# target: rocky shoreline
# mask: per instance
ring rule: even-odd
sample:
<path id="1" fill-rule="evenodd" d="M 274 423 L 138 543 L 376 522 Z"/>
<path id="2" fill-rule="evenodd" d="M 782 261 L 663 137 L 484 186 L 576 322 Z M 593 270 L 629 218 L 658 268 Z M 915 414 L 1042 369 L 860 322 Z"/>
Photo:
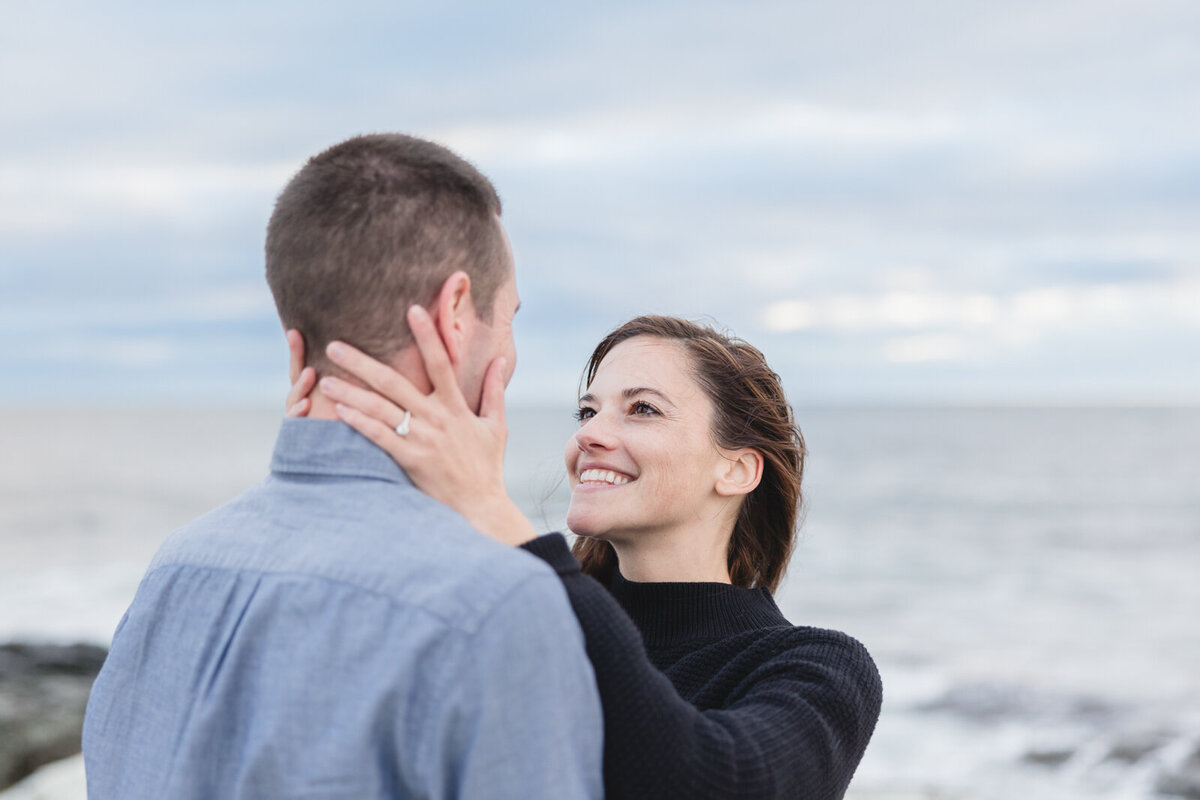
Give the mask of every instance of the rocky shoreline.
<path id="1" fill-rule="evenodd" d="M 995 727 L 1017 720 L 1035 722 L 1047 732 L 1040 743 L 1028 746 L 1019 761 L 1053 780 L 1069 773 L 1079 785 L 1093 784 L 1109 791 L 1116 785 L 1124 784 L 1129 796 L 1142 796 L 1176 800 L 1200 800 L 1200 719 L 1185 716 L 1172 725 L 1163 723 L 1161 715 L 1149 724 L 1136 710 L 1095 696 L 1046 693 L 1023 687 L 981 684 L 961 684 L 916 707 L 920 713 L 945 714 L 980 725 Z"/>
<path id="2" fill-rule="evenodd" d="M 1040 771 L 1051 781 L 1067 772 L 1102 785 L 1133 782 L 1141 786 L 1130 795 L 1177 800 L 1200 800 L 1200 731 L 1144 727 L 1128 711 L 1095 698 L 1042 696 L 1016 687 L 962 685 L 916 708 L 919 713 L 946 714 L 992 727 L 1016 717 L 1037 719 L 1051 730 L 1062 729 L 1064 719 L 1084 723 L 1074 739 L 1046 740 L 1028 749 L 1021 758 L 1027 767 Z M 108 653 L 103 647 L 87 644 L 0 643 L 0 793 L 24 780 L 42 767 L 60 762 L 14 790 L 24 800 L 77 797 L 82 790 L 83 774 L 81 761 L 69 758 L 80 753 L 80 736 L 89 691 Z M 858 786 L 848 796 L 863 800 L 897 800 L 948 796 L 932 789 Z M 30 785 L 47 775 L 72 789 L 45 793 Z"/>
<path id="3" fill-rule="evenodd" d="M 44 765 L 79 753 L 82 725 L 89 692 L 107 654 L 106 648 L 89 644 L 60 645 L 27 643 L 0 644 L 0 791 L 13 785 Z"/>

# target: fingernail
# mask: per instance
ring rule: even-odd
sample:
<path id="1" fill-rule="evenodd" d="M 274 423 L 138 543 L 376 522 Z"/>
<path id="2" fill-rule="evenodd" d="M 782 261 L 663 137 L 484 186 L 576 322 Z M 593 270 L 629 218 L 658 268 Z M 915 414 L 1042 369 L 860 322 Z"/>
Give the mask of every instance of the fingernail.
<path id="1" fill-rule="evenodd" d="M 408 310 L 408 312 L 410 319 L 422 319 L 428 315 L 424 307 L 418 304 L 413 304 Z"/>
<path id="2" fill-rule="evenodd" d="M 321 390 L 327 394 L 329 394 L 337 389 L 333 378 L 328 377 L 324 377 L 319 382 Z"/>
<path id="3" fill-rule="evenodd" d="M 345 349 L 341 342 L 335 341 L 328 344 L 326 350 L 327 355 L 332 359 L 337 360 L 345 354 Z"/>

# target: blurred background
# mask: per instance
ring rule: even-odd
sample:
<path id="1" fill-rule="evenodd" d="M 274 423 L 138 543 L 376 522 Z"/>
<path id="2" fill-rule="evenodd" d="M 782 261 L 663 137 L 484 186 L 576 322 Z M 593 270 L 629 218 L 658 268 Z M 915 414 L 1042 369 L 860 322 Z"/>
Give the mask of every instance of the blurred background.
<path id="1" fill-rule="evenodd" d="M 262 239 L 275 194 L 310 155 L 353 134 L 399 130 L 443 142 L 479 166 L 501 191 L 524 304 L 515 324 L 520 360 L 510 391 L 510 486 L 547 529 L 561 525 L 564 494 L 556 482 L 580 369 L 595 340 L 630 315 L 651 312 L 709 319 L 758 345 L 784 379 L 811 447 L 804 537 L 779 601 L 793 622 L 841 628 L 863 640 L 878 659 L 889 699 L 851 794 L 859 798 L 1200 797 L 1200 645 L 1190 622 L 1200 607 L 1200 164 L 1200 6 L 1186 0 L 993 2 L 503 3 L 148 3 L 51 1 L 6 6 L 0 44 L 0 351 L 0 642 L 106 644 L 152 552 L 169 531 L 262 477 L 286 387 L 286 350 L 263 275 Z M 78 761 L 65 762 L 24 782 L 5 797 L 82 797 Z"/>

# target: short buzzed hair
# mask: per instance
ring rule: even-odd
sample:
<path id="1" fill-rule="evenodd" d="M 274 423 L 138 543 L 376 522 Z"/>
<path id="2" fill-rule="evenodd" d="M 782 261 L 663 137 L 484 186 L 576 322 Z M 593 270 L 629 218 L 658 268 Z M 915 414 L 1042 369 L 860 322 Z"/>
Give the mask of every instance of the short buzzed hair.
<path id="1" fill-rule="evenodd" d="M 284 327 L 298 329 L 305 338 L 307 363 L 328 372 L 325 346 L 335 339 L 346 341 L 378 359 L 387 361 L 412 340 L 404 314 L 413 303 L 430 307 L 446 279 L 458 269 L 470 276 L 472 301 L 479 318 L 490 324 L 496 291 L 508 276 L 511 262 L 498 220 L 502 204 L 491 182 L 468 162 L 438 144 L 396 133 L 353 137 L 311 158 L 280 193 L 266 231 L 266 274 Z"/>

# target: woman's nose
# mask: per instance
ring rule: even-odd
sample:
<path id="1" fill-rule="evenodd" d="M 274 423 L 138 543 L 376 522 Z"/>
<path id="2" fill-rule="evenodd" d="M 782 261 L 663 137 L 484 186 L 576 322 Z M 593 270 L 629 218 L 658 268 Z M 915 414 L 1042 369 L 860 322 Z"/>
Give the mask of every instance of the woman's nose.
<path id="1" fill-rule="evenodd" d="M 615 445 L 615 438 L 612 426 L 606 417 L 602 414 L 597 414 L 582 423 L 575 435 L 576 442 L 580 450 L 584 451 L 592 449 L 612 449 Z"/>

